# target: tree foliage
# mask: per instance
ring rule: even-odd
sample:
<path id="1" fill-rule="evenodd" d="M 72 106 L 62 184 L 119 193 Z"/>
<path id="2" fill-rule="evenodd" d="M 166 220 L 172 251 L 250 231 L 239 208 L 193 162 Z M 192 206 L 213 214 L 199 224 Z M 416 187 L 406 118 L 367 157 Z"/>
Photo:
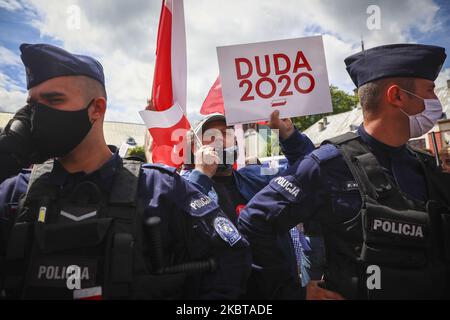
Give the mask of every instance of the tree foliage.
<path id="1" fill-rule="evenodd" d="M 130 148 L 127 153 L 127 156 L 137 156 L 143 158 L 141 159 L 145 159 L 145 151 L 143 146 L 135 146 L 137 147 Z"/>
<path id="2" fill-rule="evenodd" d="M 357 105 L 358 100 L 356 96 L 348 94 L 344 91 L 339 89 L 335 86 L 331 85 L 330 88 L 333 109 L 333 113 L 320 114 L 307 116 L 297 117 L 292 119 L 293 122 L 299 130 L 303 131 L 305 130 L 322 118 L 327 115 L 336 114 L 342 113 L 350 110 Z"/>

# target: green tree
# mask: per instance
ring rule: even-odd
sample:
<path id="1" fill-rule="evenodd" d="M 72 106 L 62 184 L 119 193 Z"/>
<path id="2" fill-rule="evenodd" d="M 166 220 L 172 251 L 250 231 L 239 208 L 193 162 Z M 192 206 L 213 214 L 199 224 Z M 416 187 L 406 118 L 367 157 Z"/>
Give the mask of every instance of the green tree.
<path id="1" fill-rule="evenodd" d="M 128 149 L 127 156 L 137 156 L 143 159 L 145 159 L 145 151 L 143 146 L 138 146 Z"/>
<path id="2" fill-rule="evenodd" d="M 350 110 L 357 105 L 358 101 L 356 96 L 348 94 L 342 90 L 339 89 L 335 86 L 331 85 L 330 88 L 333 109 L 333 113 L 320 114 L 307 116 L 297 117 L 292 119 L 293 122 L 299 130 L 303 131 L 305 130 L 322 118 L 327 115 L 336 114 L 342 113 Z"/>

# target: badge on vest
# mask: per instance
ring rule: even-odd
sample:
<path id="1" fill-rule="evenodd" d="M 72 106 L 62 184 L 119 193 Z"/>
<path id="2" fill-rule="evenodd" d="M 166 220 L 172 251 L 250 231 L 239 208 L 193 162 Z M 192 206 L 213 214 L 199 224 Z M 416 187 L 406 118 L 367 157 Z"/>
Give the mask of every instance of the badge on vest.
<path id="1" fill-rule="evenodd" d="M 349 191 L 358 190 L 359 188 L 359 186 L 357 182 L 353 181 L 348 181 L 344 183 L 345 191 Z"/>
<path id="2" fill-rule="evenodd" d="M 217 217 L 214 221 L 214 227 L 216 231 L 223 240 L 227 242 L 232 246 L 238 242 L 241 238 L 241 236 L 237 229 L 233 224 L 231 221 L 226 218 L 222 217 Z"/>
<path id="3" fill-rule="evenodd" d="M 60 214 L 61 216 L 65 218 L 73 221 L 78 222 L 91 218 L 95 217 L 97 214 L 97 208 L 95 207 L 82 207 L 70 206 L 66 206 L 61 209 Z"/>
<path id="4" fill-rule="evenodd" d="M 376 232 L 386 233 L 394 235 L 398 235 L 402 236 L 415 238 L 420 239 L 424 239 L 424 234 L 423 225 L 416 224 L 397 221 L 379 218 L 374 218 L 371 225 L 371 231 Z"/>

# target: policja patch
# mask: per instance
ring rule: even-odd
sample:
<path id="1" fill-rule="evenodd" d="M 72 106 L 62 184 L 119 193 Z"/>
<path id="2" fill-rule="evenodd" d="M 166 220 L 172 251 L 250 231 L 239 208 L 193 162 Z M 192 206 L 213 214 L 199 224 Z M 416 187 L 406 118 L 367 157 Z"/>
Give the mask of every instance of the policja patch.
<path id="1" fill-rule="evenodd" d="M 241 236 L 236 228 L 231 221 L 226 218 L 222 217 L 217 217 L 214 221 L 214 227 L 216 231 L 222 239 L 226 241 L 232 246 L 236 243 L 241 239 Z"/>

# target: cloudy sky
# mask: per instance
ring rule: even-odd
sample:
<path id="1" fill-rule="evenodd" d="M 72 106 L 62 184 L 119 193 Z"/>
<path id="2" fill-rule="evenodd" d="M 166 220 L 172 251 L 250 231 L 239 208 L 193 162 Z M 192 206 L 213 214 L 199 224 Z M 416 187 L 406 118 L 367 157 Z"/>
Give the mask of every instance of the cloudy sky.
<path id="1" fill-rule="evenodd" d="M 354 87 L 345 70 L 344 58 L 360 50 L 360 43 L 362 35 L 367 48 L 379 45 L 402 42 L 432 44 L 445 47 L 450 53 L 450 0 L 260 0 L 185 0 L 188 65 L 188 117 L 192 120 L 197 119 L 200 107 L 208 91 L 218 74 L 216 46 L 292 38 L 323 34 L 330 82 L 342 89 L 351 92 Z M 161 5 L 160 0 L 112 0 L 108 1 L 92 0 L 0 0 L 0 110 L 13 112 L 24 105 L 26 95 L 24 70 L 19 55 L 19 45 L 24 42 L 31 43 L 45 42 L 61 46 L 69 51 L 95 56 L 104 65 L 109 99 L 107 120 L 142 123 L 137 111 L 143 109 L 150 94 L 154 67 L 157 29 Z M 367 26 L 368 14 L 367 9 L 371 4 L 380 7 L 381 29 L 371 30 Z M 450 76 L 450 58 L 448 58 L 438 80 L 438 85 L 443 85 Z M 71 28 L 68 20 L 78 8 L 81 16 L 79 29 Z"/>

